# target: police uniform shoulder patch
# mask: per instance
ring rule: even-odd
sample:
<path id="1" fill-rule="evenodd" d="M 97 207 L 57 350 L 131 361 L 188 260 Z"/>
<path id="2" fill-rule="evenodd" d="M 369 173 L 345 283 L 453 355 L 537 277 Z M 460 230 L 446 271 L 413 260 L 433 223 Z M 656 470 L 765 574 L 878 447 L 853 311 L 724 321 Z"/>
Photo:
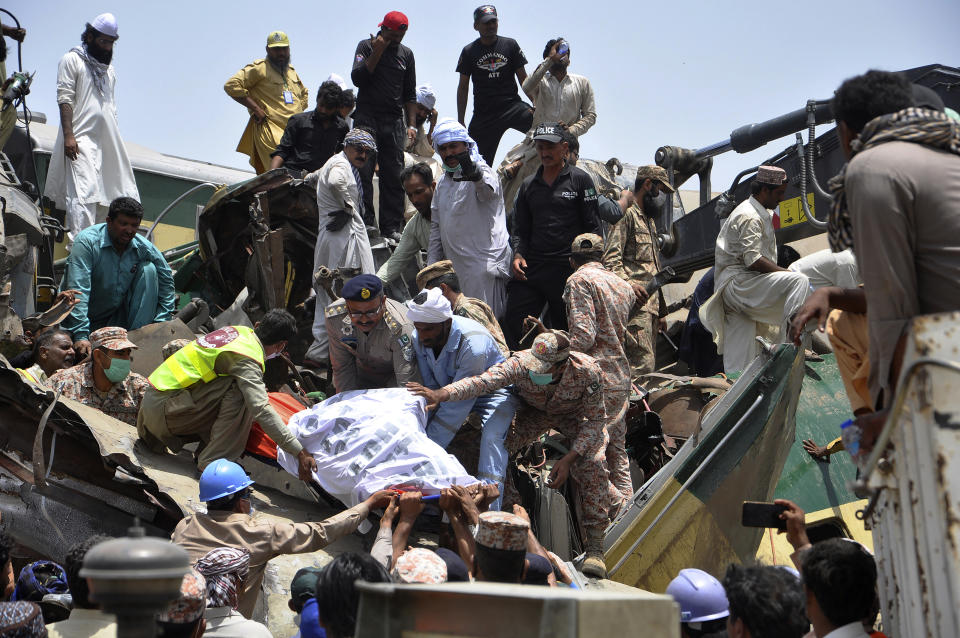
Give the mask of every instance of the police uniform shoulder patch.
<path id="1" fill-rule="evenodd" d="M 347 313 L 347 308 L 345 300 L 340 299 L 327 306 L 324 312 L 325 317 L 332 317 Z M 346 317 L 349 321 L 349 316 Z"/>

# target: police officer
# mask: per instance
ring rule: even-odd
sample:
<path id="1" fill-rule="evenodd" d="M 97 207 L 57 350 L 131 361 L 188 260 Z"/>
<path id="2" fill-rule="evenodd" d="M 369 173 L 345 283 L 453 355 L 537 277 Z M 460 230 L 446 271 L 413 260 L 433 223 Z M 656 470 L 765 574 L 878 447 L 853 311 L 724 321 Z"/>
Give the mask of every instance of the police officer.
<path id="1" fill-rule="evenodd" d="M 407 385 L 413 393 L 426 398 L 428 410 L 445 401 L 461 401 L 483 395 L 512 384 L 525 405 L 518 410 L 514 428 L 508 434 L 505 444 L 508 455 L 512 455 L 551 429 L 557 430 L 570 440 L 570 451 L 554 465 L 548 479 L 549 487 L 560 488 L 571 475 L 577 482 L 583 517 L 586 559 L 582 569 L 583 573 L 597 577 L 607 577 L 603 556 L 603 538 L 610 514 L 617 512 L 625 498 L 610 481 L 605 454 L 608 441 L 604 403 L 603 374 L 594 357 L 570 350 L 569 339 L 561 333 L 551 331 L 538 336 L 530 349 L 516 354 L 479 375 L 456 381 L 435 391 L 418 384 Z M 519 496 L 507 471 L 504 502 L 509 504 L 517 502 Z"/>
<path id="2" fill-rule="evenodd" d="M 298 458 L 300 479 L 308 480 L 316 465 L 315 460 L 302 446 L 270 404 L 263 379 L 265 360 L 282 352 L 296 332 L 295 319 L 285 310 L 275 309 L 268 312 L 253 330 L 245 326 L 228 326 L 204 335 L 183 347 L 162 363 L 149 377 L 150 387 L 146 390 L 137 419 L 138 434 L 153 451 L 160 452 L 166 447 L 177 453 L 184 445 L 183 437 L 199 437 L 203 444 L 198 451 L 197 461 L 201 471 L 217 458 L 236 459 L 243 453 L 251 425 L 255 420 L 281 449 Z"/>
<path id="3" fill-rule="evenodd" d="M 376 275 L 362 274 L 347 281 L 341 293 L 342 298 L 327 307 L 325 315 L 334 388 L 338 393 L 352 390 L 395 387 L 420 379 L 412 343 L 414 325 L 408 320 L 405 305 L 384 297 L 382 282 Z"/>
<path id="4" fill-rule="evenodd" d="M 581 233 L 600 233 L 597 192 L 590 174 L 567 163 L 568 146 L 559 123 L 538 124 L 533 137 L 542 164 L 538 171 L 523 182 L 516 197 L 513 227 L 515 249 L 512 265 L 513 280 L 509 282 L 503 325 L 508 345 L 516 350 L 521 334 L 521 324 L 527 315 L 538 316 L 546 303 L 552 329 L 566 329 L 567 323 L 562 293 L 567 279 L 572 272 L 569 263 L 571 241 Z"/>

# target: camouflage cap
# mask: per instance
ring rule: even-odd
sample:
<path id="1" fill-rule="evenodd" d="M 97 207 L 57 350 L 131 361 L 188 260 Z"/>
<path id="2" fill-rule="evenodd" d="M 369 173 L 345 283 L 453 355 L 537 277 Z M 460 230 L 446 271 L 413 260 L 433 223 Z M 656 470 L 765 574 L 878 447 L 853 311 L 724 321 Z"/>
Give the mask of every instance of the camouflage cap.
<path id="1" fill-rule="evenodd" d="M 573 241 L 571 247 L 572 254 L 589 255 L 603 254 L 604 249 L 603 239 L 599 235 L 592 233 L 584 233 L 577 236 Z"/>
<path id="2" fill-rule="evenodd" d="M 189 339 L 174 339 L 168 342 L 162 347 L 161 352 L 163 358 L 166 359 L 168 358 L 187 345 L 192 342 Z"/>
<path id="3" fill-rule="evenodd" d="M 501 511 L 488 511 L 480 514 L 476 537 L 476 544 L 492 549 L 510 551 L 526 551 L 527 543 L 527 534 L 530 528 L 529 524 L 522 518 L 514 514 Z"/>
<path id="4" fill-rule="evenodd" d="M 168 604 L 166 608 L 158 614 L 157 621 L 175 624 L 186 624 L 191 623 L 203 616 L 206 605 L 206 579 L 195 568 L 190 567 L 182 580 L 179 597 Z"/>
<path id="5" fill-rule="evenodd" d="M 566 360 L 569 355 L 569 342 L 565 347 L 561 346 L 560 339 L 556 332 L 548 331 L 536 337 L 530 349 L 522 351 L 516 354 L 524 368 L 531 371 L 543 373 L 557 363 Z"/>
<path id="6" fill-rule="evenodd" d="M 663 167 L 652 165 L 641 166 L 637 169 L 636 182 L 641 182 L 646 179 L 657 180 L 667 192 L 673 193 L 676 190 L 671 186 L 667 172 Z"/>
<path id="7" fill-rule="evenodd" d="M 421 290 L 425 289 L 427 283 L 441 276 L 448 274 L 456 274 L 451 260 L 442 260 L 427 266 L 418 272 L 416 279 L 417 288 Z"/>
<path id="8" fill-rule="evenodd" d="M 120 327 L 104 327 L 90 333 L 89 338 L 91 349 L 96 349 L 101 347 L 110 350 L 121 350 L 129 348 L 135 349 L 139 346 L 128 340 L 127 330 Z"/>
<path id="9" fill-rule="evenodd" d="M 787 181 L 787 175 L 784 169 L 776 166 L 765 165 L 759 167 L 755 179 L 759 183 L 779 186 Z"/>
<path id="10" fill-rule="evenodd" d="M 423 548 L 414 548 L 406 551 L 398 558 L 391 573 L 394 582 L 405 583 L 439 584 L 447 581 L 447 569 L 445 561 L 431 550 Z"/>

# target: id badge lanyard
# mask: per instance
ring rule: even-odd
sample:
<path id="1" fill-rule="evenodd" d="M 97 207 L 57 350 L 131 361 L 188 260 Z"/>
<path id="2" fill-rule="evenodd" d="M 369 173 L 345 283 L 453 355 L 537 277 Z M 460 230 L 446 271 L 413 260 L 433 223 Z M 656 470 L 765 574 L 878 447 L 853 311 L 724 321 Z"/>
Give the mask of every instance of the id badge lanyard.
<path id="1" fill-rule="evenodd" d="M 289 105 L 294 103 L 294 99 L 292 91 L 289 90 L 286 75 L 285 71 L 282 75 L 282 77 L 284 88 L 282 92 L 282 98 L 285 104 Z"/>

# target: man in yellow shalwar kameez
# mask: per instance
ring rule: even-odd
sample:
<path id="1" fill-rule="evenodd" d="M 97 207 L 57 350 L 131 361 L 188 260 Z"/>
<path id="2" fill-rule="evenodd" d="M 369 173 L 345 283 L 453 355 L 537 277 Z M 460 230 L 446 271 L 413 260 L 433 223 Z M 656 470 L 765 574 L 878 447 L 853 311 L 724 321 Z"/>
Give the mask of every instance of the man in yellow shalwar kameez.
<path id="1" fill-rule="evenodd" d="M 291 116 L 306 110 L 308 106 L 308 91 L 290 63 L 289 39 L 285 33 L 276 30 L 268 35 L 266 49 L 267 57 L 247 65 L 230 78 L 224 85 L 225 92 L 237 102 L 247 107 L 251 117 L 235 150 L 250 156 L 250 163 L 259 175 L 270 168 L 272 154 L 281 139 L 288 120 Z"/>

